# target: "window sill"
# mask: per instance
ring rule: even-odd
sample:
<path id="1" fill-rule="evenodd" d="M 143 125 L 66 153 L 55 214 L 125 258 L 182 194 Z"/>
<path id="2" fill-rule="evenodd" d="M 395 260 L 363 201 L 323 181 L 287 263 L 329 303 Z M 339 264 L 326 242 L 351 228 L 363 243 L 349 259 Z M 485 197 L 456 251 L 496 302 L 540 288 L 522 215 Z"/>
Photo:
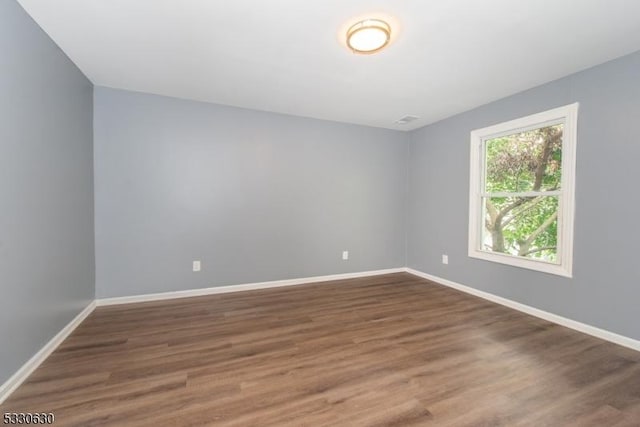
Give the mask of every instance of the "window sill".
<path id="1" fill-rule="evenodd" d="M 521 258 L 505 254 L 492 253 L 476 250 L 470 250 L 468 254 L 469 257 L 522 268 L 570 278 L 572 278 L 571 266 L 567 263 L 563 264 L 553 264 L 542 261 Z"/>

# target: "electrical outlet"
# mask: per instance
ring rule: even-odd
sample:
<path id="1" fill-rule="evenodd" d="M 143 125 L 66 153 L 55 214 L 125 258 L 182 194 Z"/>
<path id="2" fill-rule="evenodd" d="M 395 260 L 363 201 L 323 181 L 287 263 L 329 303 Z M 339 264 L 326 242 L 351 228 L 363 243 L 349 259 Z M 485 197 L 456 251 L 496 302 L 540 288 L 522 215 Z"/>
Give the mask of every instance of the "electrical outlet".
<path id="1" fill-rule="evenodd" d="M 342 254 L 342 259 L 344 260 L 348 260 L 349 258 L 349 251 L 343 251 Z"/>
<path id="2" fill-rule="evenodd" d="M 448 255 L 444 254 L 442 256 L 442 263 L 444 264 L 448 264 Z"/>
<path id="3" fill-rule="evenodd" d="M 201 271 L 201 261 L 199 260 L 194 260 L 193 263 L 192 268 L 193 272 L 197 272 Z"/>

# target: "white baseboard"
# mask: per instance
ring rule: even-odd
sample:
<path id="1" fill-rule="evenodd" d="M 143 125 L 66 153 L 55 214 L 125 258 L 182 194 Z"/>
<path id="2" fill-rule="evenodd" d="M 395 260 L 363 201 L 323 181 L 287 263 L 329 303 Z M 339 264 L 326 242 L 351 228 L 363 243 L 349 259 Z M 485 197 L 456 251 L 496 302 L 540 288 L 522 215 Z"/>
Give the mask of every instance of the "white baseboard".
<path id="1" fill-rule="evenodd" d="M 0 385 L 0 404 L 2 404 L 10 394 L 18 388 L 48 356 L 74 331 L 77 326 L 81 324 L 84 319 L 90 315 L 96 306 L 95 300 L 92 302 L 48 342 L 12 376 L 7 380 L 4 384 Z"/>
<path id="2" fill-rule="evenodd" d="M 339 274 L 302 278 L 271 281 L 215 287 L 178 291 L 149 294 L 130 296 L 96 299 L 97 306 L 103 306 L 145 302 L 190 297 L 244 291 L 299 285 L 313 283 L 356 278 L 403 272 L 407 270 L 404 268 L 399 268 Z"/>
<path id="3" fill-rule="evenodd" d="M 637 351 L 640 351 L 640 341 L 605 330 L 548 312 L 489 293 L 482 291 L 442 278 L 406 267 L 405 271 L 411 274 L 437 283 L 487 300 L 563 326 Z"/>

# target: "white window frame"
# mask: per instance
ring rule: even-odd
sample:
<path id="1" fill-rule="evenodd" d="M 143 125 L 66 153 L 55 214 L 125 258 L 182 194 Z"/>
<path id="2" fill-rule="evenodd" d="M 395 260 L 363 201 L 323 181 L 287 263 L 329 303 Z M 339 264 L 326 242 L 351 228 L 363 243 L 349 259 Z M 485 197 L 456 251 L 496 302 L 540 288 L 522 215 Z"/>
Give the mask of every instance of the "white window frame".
<path id="1" fill-rule="evenodd" d="M 574 235 L 576 146 L 578 103 L 561 107 L 476 130 L 471 133 L 469 210 L 469 232 L 468 253 L 470 257 L 572 278 L 573 245 Z M 558 264 L 507 254 L 490 252 L 481 249 L 484 214 L 482 201 L 485 167 L 484 147 L 485 141 L 498 137 L 561 123 L 563 124 L 562 159 L 562 171 L 560 192 L 553 192 L 559 196 L 558 219 Z"/>

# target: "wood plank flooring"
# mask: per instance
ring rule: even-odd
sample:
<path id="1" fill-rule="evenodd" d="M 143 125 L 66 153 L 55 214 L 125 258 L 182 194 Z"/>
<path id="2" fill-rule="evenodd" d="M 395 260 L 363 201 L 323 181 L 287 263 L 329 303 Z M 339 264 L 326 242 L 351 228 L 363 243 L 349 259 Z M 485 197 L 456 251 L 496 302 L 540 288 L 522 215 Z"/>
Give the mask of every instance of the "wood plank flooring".
<path id="1" fill-rule="evenodd" d="M 635 352 L 427 281 L 405 273 L 300 286 L 166 301 L 98 308 L 0 408 L 0 412 L 54 412 L 57 426 L 409 426 L 640 426 L 640 353 Z"/>

